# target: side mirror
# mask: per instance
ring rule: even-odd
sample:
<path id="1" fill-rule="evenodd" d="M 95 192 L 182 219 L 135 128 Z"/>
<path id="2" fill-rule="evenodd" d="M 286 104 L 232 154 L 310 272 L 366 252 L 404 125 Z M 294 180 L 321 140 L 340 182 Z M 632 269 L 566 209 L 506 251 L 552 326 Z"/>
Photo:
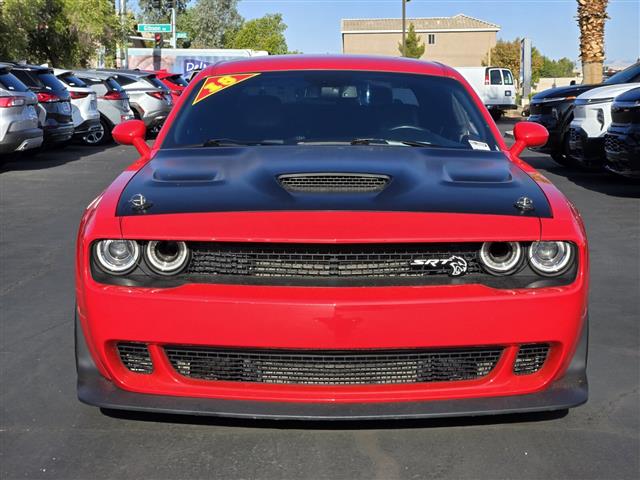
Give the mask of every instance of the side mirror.
<path id="1" fill-rule="evenodd" d="M 512 155 L 519 156 L 525 148 L 532 147 L 539 147 L 545 145 L 548 139 L 549 134 L 546 128 L 538 123 L 524 121 L 526 122 L 520 122 L 515 125 L 513 131 L 515 142 L 509 150 Z"/>
<path id="2" fill-rule="evenodd" d="M 144 122 L 140 120 L 128 120 L 117 125 L 112 131 L 112 136 L 117 143 L 124 145 L 133 145 L 141 155 L 146 155 L 150 152 L 150 148 L 145 141 L 146 129 Z"/>

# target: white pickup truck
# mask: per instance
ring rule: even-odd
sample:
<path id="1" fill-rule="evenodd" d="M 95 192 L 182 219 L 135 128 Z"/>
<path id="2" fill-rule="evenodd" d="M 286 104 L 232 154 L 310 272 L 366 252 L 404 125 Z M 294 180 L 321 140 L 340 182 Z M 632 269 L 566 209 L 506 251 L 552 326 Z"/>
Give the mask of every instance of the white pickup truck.
<path id="1" fill-rule="evenodd" d="M 502 116 L 504 110 L 512 109 L 516 109 L 516 89 L 513 74 L 508 68 L 488 67 L 454 67 L 467 81 L 471 85 L 488 109 L 494 119 L 497 120 Z"/>

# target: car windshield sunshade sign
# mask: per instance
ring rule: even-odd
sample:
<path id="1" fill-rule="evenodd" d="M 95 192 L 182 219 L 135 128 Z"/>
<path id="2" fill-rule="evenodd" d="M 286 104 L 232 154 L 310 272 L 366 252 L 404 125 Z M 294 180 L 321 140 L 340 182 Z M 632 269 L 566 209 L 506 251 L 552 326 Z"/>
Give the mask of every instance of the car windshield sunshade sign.
<path id="1" fill-rule="evenodd" d="M 193 105 L 210 96 L 220 91 L 237 84 L 243 81 L 256 76 L 260 73 L 247 73 L 249 74 L 225 75 L 208 77 L 205 81 L 193 102 Z"/>

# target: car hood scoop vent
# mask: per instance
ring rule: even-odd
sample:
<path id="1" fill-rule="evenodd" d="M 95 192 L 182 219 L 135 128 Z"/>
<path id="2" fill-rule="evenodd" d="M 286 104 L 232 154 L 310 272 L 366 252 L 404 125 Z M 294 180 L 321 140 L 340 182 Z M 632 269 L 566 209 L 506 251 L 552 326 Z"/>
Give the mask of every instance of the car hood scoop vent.
<path id="1" fill-rule="evenodd" d="M 357 173 L 348 173 L 308 173 L 288 174 L 278 175 L 278 181 L 282 188 L 290 192 L 327 193 L 356 193 L 379 192 L 386 188 L 390 180 L 388 175 Z"/>
<path id="2" fill-rule="evenodd" d="M 346 146 L 312 145 L 286 146 L 271 145 L 204 148 L 162 149 L 134 175 L 121 194 L 117 211 L 119 216 L 179 213 L 261 211 L 385 211 L 467 213 L 540 217 L 552 217 L 551 208 L 543 192 L 536 182 L 501 152 L 369 145 Z M 525 196 L 535 207 L 526 211 L 516 208 L 516 201 Z M 135 207 L 141 195 L 151 205 L 143 210 Z"/>

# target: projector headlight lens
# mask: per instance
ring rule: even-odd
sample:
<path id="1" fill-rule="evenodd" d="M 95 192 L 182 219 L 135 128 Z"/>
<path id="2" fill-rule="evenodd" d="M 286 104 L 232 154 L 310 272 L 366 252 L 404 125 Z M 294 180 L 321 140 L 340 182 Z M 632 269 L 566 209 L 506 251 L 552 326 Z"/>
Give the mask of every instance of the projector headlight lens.
<path id="1" fill-rule="evenodd" d="M 140 249 L 137 242 L 131 240 L 113 239 L 98 241 L 94 250 L 94 254 L 98 264 L 102 269 L 108 273 L 119 275 L 123 275 L 130 272 L 136 265 L 140 256 Z"/>
<path id="2" fill-rule="evenodd" d="M 497 275 L 508 275 L 514 273 L 521 266 L 523 258 L 523 251 L 521 245 L 517 242 L 485 242 L 480 251 L 480 259 L 485 269 L 490 273 Z"/>
<path id="3" fill-rule="evenodd" d="M 555 276 L 560 275 L 565 272 L 571 266 L 574 256 L 574 250 L 570 243 L 561 241 L 546 241 L 544 242 L 533 242 L 529 248 L 528 256 L 530 265 L 534 271 L 544 276 Z"/>
<path id="4" fill-rule="evenodd" d="M 189 250 L 185 243 L 180 241 L 151 241 L 147 243 L 145 250 L 145 258 L 150 268 L 160 275 L 173 275 L 178 273 L 184 269 L 188 262 L 189 258 Z"/>

